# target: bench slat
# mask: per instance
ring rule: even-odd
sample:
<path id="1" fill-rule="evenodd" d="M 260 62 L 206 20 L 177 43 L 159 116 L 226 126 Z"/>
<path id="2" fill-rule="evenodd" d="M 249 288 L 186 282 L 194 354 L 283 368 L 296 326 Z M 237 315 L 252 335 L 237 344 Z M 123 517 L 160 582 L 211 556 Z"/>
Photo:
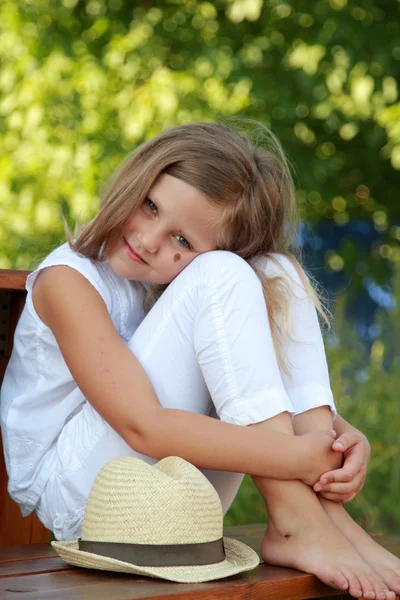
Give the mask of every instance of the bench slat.
<path id="1" fill-rule="evenodd" d="M 70 567 L 62 562 L 49 544 L 37 545 L 29 546 L 0 548 L 0 597 L 5 600 L 13 598 L 20 592 L 28 600 L 51 599 L 66 600 L 71 598 L 85 600 L 144 600 L 208 600 L 212 598 L 216 600 L 304 600 L 310 599 L 341 600 L 351 600 L 350 597 L 323 584 L 311 575 L 292 569 L 280 568 L 262 564 L 252 571 L 240 574 L 234 577 L 202 584 L 177 584 L 155 579 Z M 224 534 L 242 541 L 256 548 L 260 547 L 265 525 L 225 527 Z M 400 537 L 376 536 L 381 545 L 400 555 Z"/>
<path id="2" fill-rule="evenodd" d="M 24 600 L 64 599 L 107 600 L 147 600 L 151 599 L 176 600 L 183 598 L 193 600 L 267 600 L 285 599 L 302 600 L 313 598 L 343 598 L 342 594 L 320 583 L 315 577 L 289 569 L 282 569 L 261 565 L 253 571 L 220 581 L 198 584 L 178 584 L 155 579 L 98 571 L 87 571 L 79 568 L 42 574 L 0 579 L 0 595 L 2 599 L 15 598 L 17 593 L 23 594 Z"/>
<path id="3" fill-rule="evenodd" d="M 0 269 L 0 290 L 20 291 L 24 291 L 25 287 L 26 279 L 30 271 L 18 270 L 12 270 Z"/>
<path id="4" fill-rule="evenodd" d="M 42 559 L 53 558 L 58 556 L 50 543 L 34 543 L 27 545 L 18 545 L 0 546 L 0 567 L 5 563 L 15 561 L 22 561 Z"/>
<path id="5" fill-rule="evenodd" d="M 32 559 L 23 561 L 13 561 L 0 564 L 0 578 L 22 576 L 31 574 L 35 574 L 69 570 L 73 568 L 73 567 L 64 562 L 58 555 L 57 557 L 36 559 Z"/>

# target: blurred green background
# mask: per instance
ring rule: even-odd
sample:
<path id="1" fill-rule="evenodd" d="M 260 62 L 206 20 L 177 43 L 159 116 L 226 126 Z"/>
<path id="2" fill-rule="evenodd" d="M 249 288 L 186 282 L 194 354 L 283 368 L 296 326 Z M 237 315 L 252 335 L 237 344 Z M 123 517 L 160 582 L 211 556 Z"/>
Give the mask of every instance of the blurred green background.
<path id="1" fill-rule="evenodd" d="M 296 170 L 296 183 L 302 219 L 313 227 L 329 222 L 344 232 L 352 222 L 367 223 L 376 234 L 372 242 L 362 246 L 349 233 L 333 247 L 324 245 L 323 258 L 325 273 L 344 275 L 346 283 L 335 297 L 335 333 L 327 344 L 333 389 L 341 412 L 369 436 L 373 451 L 367 486 L 350 507 L 350 512 L 370 530 L 400 533 L 399 482 L 400 423 L 398 405 L 399 381 L 399 354 L 400 228 L 400 106 L 397 83 L 400 71 L 400 3 L 396 0 L 326 0 L 306 1 L 218 0 L 212 3 L 183 0 L 153 3 L 116 0 L 3 0 L 0 6 L 0 268 L 32 268 L 64 237 L 61 212 L 71 224 L 77 219 L 84 222 L 96 214 L 101 185 L 130 150 L 165 127 L 186 122 L 239 116 L 251 117 L 269 125 L 280 138 Z M 365 284 L 367 277 L 390 292 L 391 304 L 375 312 L 376 334 L 367 343 L 359 339 L 345 309 Z M 228 523 L 265 520 L 264 512 L 251 481 L 247 479 L 227 518 Z"/>

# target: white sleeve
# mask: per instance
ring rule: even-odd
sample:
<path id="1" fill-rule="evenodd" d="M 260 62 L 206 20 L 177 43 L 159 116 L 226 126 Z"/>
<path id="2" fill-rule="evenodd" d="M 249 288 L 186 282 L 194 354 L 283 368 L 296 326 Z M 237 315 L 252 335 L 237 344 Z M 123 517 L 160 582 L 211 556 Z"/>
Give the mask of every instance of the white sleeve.
<path id="1" fill-rule="evenodd" d="M 289 330 L 282 342 L 282 353 L 289 370 L 289 375 L 281 371 L 282 381 L 294 408 L 295 415 L 317 407 L 328 405 L 335 417 L 336 409 L 330 383 L 327 363 L 323 340 L 315 306 L 304 286 L 299 275 L 290 260 L 282 255 L 274 255 L 279 263 L 280 267 L 272 260 L 260 259 L 257 265 L 270 277 L 278 275 L 283 277 L 289 283 L 292 293 L 290 297 Z"/>

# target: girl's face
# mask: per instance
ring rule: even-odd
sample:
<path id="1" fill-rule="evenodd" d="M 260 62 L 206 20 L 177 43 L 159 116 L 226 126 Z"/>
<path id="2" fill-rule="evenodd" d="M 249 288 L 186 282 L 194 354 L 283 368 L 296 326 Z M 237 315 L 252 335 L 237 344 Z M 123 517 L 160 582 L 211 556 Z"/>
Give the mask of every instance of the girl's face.
<path id="1" fill-rule="evenodd" d="M 213 223 L 221 214 L 222 208 L 210 204 L 201 192 L 185 182 L 167 174 L 162 174 L 153 186 L 142 206 L 134 211 L 122 229 L 121 235 L 109 256 L 109 261 L 113 270 L 123 278 L 157 284 L 168 284 L 199 254 L 216 249 L 216 236 L 217 226 Z"/>

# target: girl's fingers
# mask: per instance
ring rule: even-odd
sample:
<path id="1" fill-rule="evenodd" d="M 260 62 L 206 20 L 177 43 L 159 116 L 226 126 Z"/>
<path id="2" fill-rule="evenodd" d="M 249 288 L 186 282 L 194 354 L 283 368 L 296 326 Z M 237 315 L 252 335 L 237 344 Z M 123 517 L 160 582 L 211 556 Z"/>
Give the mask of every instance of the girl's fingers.
<path id="1" fill-rule="evenodd" d="M 339 495 L 341 494 L 325 493 L 322 492 L 318 495 L 322 496 L 325 499 L 332 501 L 336 503 L 343 504 L 348 503 L 352 501 L 356 495 L 355 493 L 351 494 L 347 496 Z"/>
<path id="2" fill-rule="evenodd" d="M 322 474 L 321 476 L 318 483 L 316 485 L 320 484 L 321 486 L 334 482 L 335 478 L 335 475 L 336 471 L 333 471 Z"/>
<path id="3" fill-rule="evenodd" d="M 360 441 L 360 437 L 358 432 L 346 432 L 343 434 L 333 442 L 332 448 L 337 451 L 341 451 L 342 452 L 347 450 L 353 446 Z"/>
<path id="4" fill-rule="evenodd" d="M 349 483 L 334 483 L 326 485 L 318 489 L 318 482 L 314 487 L 314 491 L 325 493 L 331 493 L 343 496 L 347 496 L 353 494 L 357 490 L 359 486 L 359 480 L 355 480 Z"/>
<path id="5" fill-rule="evenodd" d="M 347 463 L 341 468 L 321 475 L 319 482 L 316 485 L 320 484 L 323 488 L 328 484 L 339 482 L 337 483 L 349 482 L 355 479 L 358 474 L 360 470 L 359 465 L 352 466 Z"/>

